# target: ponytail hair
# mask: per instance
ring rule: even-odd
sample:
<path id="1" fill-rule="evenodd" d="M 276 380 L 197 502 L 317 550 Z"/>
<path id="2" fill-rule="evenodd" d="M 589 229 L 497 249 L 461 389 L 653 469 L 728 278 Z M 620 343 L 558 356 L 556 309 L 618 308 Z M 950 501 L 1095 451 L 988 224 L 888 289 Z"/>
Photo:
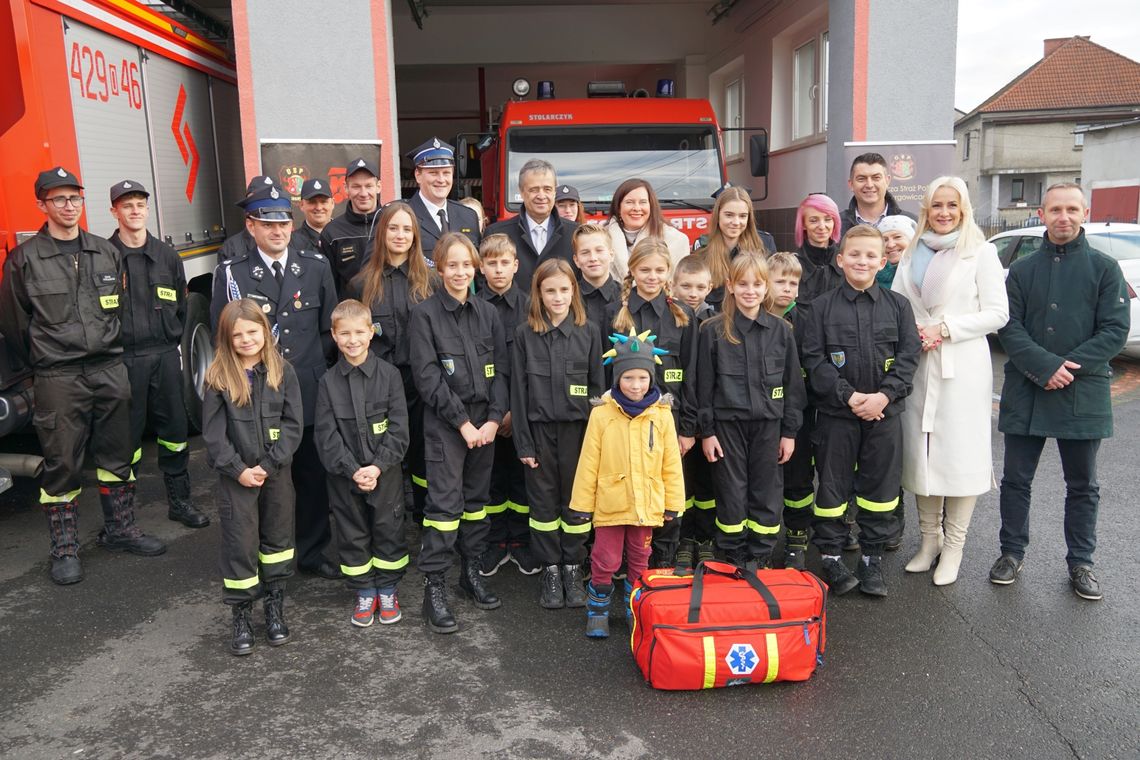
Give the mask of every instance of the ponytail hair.
<path id="1" fill-rule="evenodd" d="M 752 252 L 742 252 L 732 260 L 729 269 L 728 284 L 733 285 L 751 275 L 763 281 L 766 287 L 766 294 L 761 306 L 761 310 L 770 312 L 774 301 L 768 265 L 763 255 Z M 719 334 L 731 344 L 738 345 L 742 342 L 732 327 L 738 308 L 735 296 L 726 288 L 721 314 L 716 317 Z"/>
<path id="2" fill-rule="evenodd" d="M 669 250 L 663 239 L 647 236 L 635 244 L 630 254 L 627 272 L 622 284 L 621 297 L 622 307 L 614 318 L 613 326 L 615 331 L 625 334 L 635 327 L 628 305 L 629 297 L 635 286 L 633 271 L 640 262 L 652 256 L 659 256 L 666 262 L 668 269 L 663 289 L 667 304 L 673 316 L 677 327 L 683 327 L 689 324 L 689 317 L 681 305 L 673 299 L 669 282 L 673 266 Z"/>

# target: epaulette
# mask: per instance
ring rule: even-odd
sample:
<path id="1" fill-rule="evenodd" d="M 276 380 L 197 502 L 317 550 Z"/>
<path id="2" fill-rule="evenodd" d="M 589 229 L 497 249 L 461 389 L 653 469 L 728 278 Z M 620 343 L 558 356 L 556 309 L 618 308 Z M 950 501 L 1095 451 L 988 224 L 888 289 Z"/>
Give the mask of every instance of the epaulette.
<path id="1" fill-rule="evenodd" d="M 303 257 L 323 261 L 327 259 L 321 253 L 307 249 L 296 249 L 296 252 Z"/>

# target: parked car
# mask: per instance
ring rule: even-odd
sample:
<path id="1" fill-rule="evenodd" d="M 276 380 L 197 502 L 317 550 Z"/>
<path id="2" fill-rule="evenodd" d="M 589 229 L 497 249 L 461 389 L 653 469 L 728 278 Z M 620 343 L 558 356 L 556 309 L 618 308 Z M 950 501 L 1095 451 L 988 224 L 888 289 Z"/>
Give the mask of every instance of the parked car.
<path id="1" fill-rule="evenodd" d="M 1140 360 L 1140 299 L 1136 296 L 1140 288 L 1140 224 L 1116 223 L 1087 223 L 1082 226 L 1090 246 L 1116 259 L 1119 263 L 1127 283 L 1127 290 L 1130 301 L 1131 327 L 1122 355 Z M 1013 262 L 1036 251 L 1041 247 L 1045 230 L 1044 225 L 1010 230 L 995 235 L 988 240 L 995 245 L 1003 267 L 1007 270 Z"/>

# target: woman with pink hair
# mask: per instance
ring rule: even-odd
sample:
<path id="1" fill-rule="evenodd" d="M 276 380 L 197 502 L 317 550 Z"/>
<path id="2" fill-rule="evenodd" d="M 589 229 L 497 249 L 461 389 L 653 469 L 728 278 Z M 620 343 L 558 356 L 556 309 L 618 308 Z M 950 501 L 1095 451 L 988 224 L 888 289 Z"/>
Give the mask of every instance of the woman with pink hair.
<path id="1" fill-rule="evenodd" d="M 797 210 L 795 226 L 795 241 L 798 247 L 796 254 L 802 269 L 797 303 L 808 303 L 816 297 L 836 287 L 843 282 L 843 275 L 836 263 L 841 224 L 839 210 L 836 203 L 829 197 L 823 194 L 810 194 L 802 201 Z"/>

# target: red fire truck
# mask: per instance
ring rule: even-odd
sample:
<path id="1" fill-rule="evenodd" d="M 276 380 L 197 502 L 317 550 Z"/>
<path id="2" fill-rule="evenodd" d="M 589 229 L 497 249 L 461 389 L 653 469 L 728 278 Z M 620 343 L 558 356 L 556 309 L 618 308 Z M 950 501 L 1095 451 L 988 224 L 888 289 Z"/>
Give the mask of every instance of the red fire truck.
<path id="1" fill-rule="evenodd" d="M 721 128 L 708 100 L 661 97 L 607 97 L 578 99 L 545 99 L 506 102 L 494 132 L 481 138 L 482 201 L 490 219 L 503 219 L 519 213 L 522 204 L 517 189 L 518 171 L 528 159 L 541 158 L 555 165 L 559 183 L 576 187 L 590 217 L 604 218 L 618 184 L 629 178 L 643 178 L 653 186 L 667 220 L 694 240 L 707 231 L 714 193 L 727 181 Z M 763 130 L 740 130 L 759 132 L 750 139 L 751 174 L 759 177 L 767 174 L 767 133 Z M 625 92 L 619 83 L 606 83 L 605 92 Z"/>
<path id="2" fill-rule="evenodd" d="M 0 260 L 17 244 L 35 233 L 44 221 L 33 194 L 34 178 L 45 168 L 61 164 L 78 173 L 86 188 L 84 228 L 107 237 L 115 228 L 107 196 L 110 185 L 125 178 L 137 179 L 151 190 L 150 232 L 174 246 L 182 256 L 191 293 L 183 352 L 191 420 L 198 419 L 200 382 L 211 354 L 208 325 L 209 284 L 216 252 L 227 232 L 241 225 L 240 211 L 233 206 L 244 189 L 235 68 L 227 53 L 191 30 L 133 0 L 0 0 L 0 68 L 6 79 L 0 98 Z M 14 366 L 0 341 L 0 437 L 25 426 L 32 404 L 28 370 Z M 20 475 L 25 466 L 10 467 Z"/>

